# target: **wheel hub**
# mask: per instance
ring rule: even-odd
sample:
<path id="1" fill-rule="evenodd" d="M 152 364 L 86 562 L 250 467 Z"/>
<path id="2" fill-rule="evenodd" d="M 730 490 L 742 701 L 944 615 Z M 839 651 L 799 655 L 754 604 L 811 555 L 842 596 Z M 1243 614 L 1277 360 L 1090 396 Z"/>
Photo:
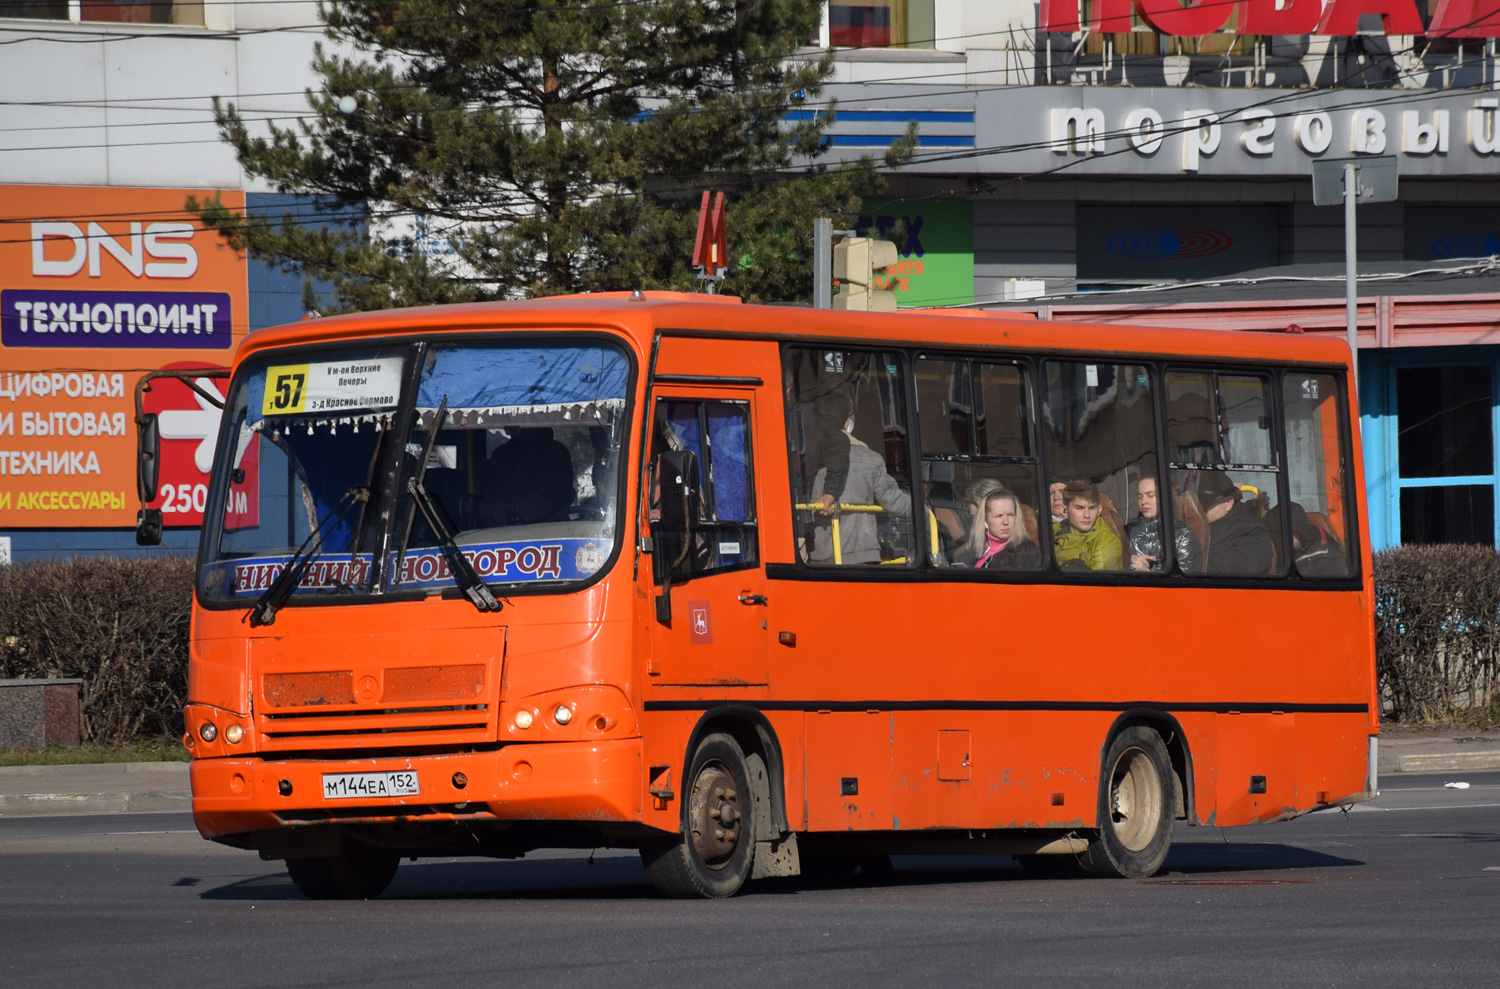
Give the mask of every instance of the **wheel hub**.
<path id="1" fill-rule="evenodd" d="M 722 867 L 733 855 L 740 839 L 742 815 L 739 795 L 732 776 L 722 764 L 714 762 L 704 765 L 693 784 L 690 797 L 689 812 L 692 844 L 700 861 L 711 867 Z"/>
<path id="2" fill-rule="evenodd" d="M 1111 824 L 1120 843 L 1129 850 L 1135 852 L 1141 851 L 1149 845 L 1157 829 L 1162 811 L 1162 795 L 1152 762 L 1147 754 L 1139 749 L 1129 749 L 1121 755 L 1114 768 L 1109 796 Z"/>

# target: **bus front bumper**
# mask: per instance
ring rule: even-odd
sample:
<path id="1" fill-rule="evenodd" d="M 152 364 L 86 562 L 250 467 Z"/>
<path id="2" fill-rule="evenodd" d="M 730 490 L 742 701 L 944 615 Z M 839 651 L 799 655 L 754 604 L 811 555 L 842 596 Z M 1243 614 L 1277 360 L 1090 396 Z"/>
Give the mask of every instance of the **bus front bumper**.
<path id="1" fill-rule="evenodd" d="M 642 814 L 642 747 L 640 738 L 510 745 L 488 752 L 360 759 L 267 760 L 259 757 L 200 759 L 190 765 L 194 821 L 201 834 L 209 839 L 307 824 L 366 821 L 521 820 L 550 820 L 598 823 L 640 821 Z M 387 785 L 403 788 L 415 781 L 416 794 L 387 796 L 376 793 Z M 344 796 L 355 789 L 367 795 Z"/>

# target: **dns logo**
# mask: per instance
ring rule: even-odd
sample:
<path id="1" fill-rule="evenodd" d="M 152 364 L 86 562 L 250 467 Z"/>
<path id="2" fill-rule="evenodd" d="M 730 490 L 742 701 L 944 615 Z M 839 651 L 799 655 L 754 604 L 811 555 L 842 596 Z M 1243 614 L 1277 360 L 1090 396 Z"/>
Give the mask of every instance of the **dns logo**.
<path id="1" fill-rule="evenodd" d="M 1184 260 L 1202 258 L 1221 253 L 1233 245 L 1233 238 L 1227 233 L 1204 228 L 1182 227 L 1142 229 L 1115 236 L 1107 242 L 1107 249 L 1112 253 L 1126 257 L 1149 260 Z"/>
<path id="2" fill-rule="evenodd" d="M 185 279 L 192 277 L 198 269 L 198 255 L 190 242 L 195 234 L 193 224 L 182 222 L 156 222 L 148 224 L 134 221 L 129 224 L 129 233 L 114 237 L 96 222 L 89 222 L 87 232 L 72 222 L 33 222 L 31 226 L 32 272 L 33 276 L 68 277 L 78 274 L 87 265 L 89 278 L 102 277 L 102 254 L 108 253 L 133 277 Z"/>

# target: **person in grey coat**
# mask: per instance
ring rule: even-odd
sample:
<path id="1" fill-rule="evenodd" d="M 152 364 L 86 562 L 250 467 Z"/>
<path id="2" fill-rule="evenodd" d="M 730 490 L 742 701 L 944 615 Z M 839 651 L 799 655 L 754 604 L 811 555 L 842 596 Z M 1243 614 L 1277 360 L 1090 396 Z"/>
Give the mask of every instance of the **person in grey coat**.
<path id="1" fill-rule="evenodd" d="M 900 518 L 909 517 L 912 503 L 911 496 L 887 471 L 883 458 L 850 434 L 849 468 L 838 504 L 878 505 L 887 515 Z M 841 512 L 839 516 L 842 565 L 880 563 L 881 557 L 876 513 L 868 512 Z M 830 564 L 834 562 L 830 525 L 819 525 L 814 531 L 813 544 L 808 557 L 810 563 Z M 819 470 L 812 489 L 819 494 L 824 492 L 826 470 Z"/>

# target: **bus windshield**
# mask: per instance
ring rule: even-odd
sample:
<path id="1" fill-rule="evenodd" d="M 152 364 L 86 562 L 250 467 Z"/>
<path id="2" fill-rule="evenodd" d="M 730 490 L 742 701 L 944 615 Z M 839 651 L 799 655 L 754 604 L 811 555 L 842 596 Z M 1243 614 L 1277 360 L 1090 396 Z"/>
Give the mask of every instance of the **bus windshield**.
<path id="1" fill-rule="evenodd" d="M 215 465 L 213 526 L 205 535 L 199 590 L 204 600 L 251 604 L 264 595 L 287 566 L 306 566 L 288 596 L 446 590 L 455 586 L 452 555 L 460 552 L 486 585 L 567 584 L 592 577 L 613 554 L 629 366 L 622 350 L 599 341 L 549 342 L 442 342 L 352 347 L 259 357 L 245 364 L 231 390 Z"/>

